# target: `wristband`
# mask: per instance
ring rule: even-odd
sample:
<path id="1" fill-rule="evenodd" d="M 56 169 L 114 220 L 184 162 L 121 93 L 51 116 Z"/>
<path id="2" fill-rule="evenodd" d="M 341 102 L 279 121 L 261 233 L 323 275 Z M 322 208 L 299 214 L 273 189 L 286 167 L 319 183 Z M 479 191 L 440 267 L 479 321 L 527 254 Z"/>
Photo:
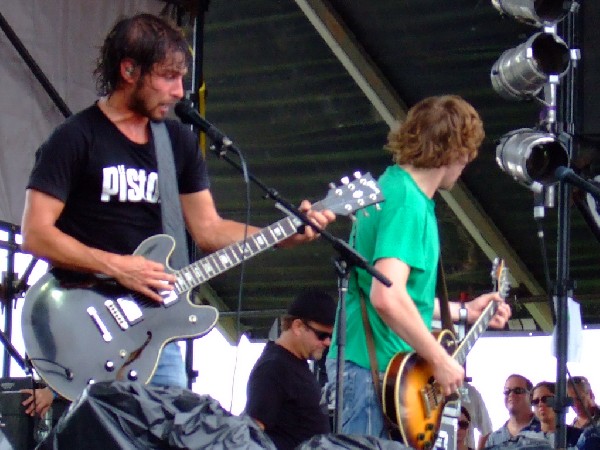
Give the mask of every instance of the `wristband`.
<path id="1" fill-rule="evenodd" d="M 467 324 L 467 320 L 468 314 L 467 308 L 461 302 L 461 306 L 459 310 L 459 322 L 462 324 Z"/>

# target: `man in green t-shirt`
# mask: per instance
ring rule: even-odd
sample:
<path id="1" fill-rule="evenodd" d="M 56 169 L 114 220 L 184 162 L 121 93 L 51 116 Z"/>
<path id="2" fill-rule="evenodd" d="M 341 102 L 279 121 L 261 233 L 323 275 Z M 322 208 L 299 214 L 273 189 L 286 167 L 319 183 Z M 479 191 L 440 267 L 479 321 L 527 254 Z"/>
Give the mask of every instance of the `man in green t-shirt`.
<path id="1" fill-rule="evenodd" d="M 452 188 L 466 165 L 476 157 L 484 135 L 481 119 L 473 107 L 459 96 L 428 97 L 411 108 L 403 124 L 389 133 L 386 149 L 392 153 L 395 164 L 389 167 L 379 179 L 379 185 L 386 200 L 379 211 L 372 206 L 366 215 L 359 215 L 351 233 L 350 242 L 362 256 L 393 283 L 389 289 L 360 268 L 351 274 L 346 300 L 347 309 L 344 384 L 343 433 L 370 435 L 378 437 L 386 437 L 380 402 L 375 396 L 361 313 L 360 290 L 364 293 L 375 345 L 378 368 L 383 372 L 396 352 L 415 351 L 430 364 L 443 392 L 448 395 L 456 391 L 464 379 L 464 370 L 446 351 L 430 333 L 432 318 L 439 318 L 439 305 L 435 297 L 437 270 L 440 249 L 433 197 L 438 190 Z M 488 293 L 466 303 L 466 317 L 469 322 L 475 321 L 490 301 L 500 301 L 499 309 L 489 325 L 502 328 L 510 316 L 510 309 L 497 293 Z M 329 379 L 334 380 L 337 339 L 334 334 L 327 364 Z M 460 303 L 450 302 L 450 309 L 453 319 L 459 319 Z"/>

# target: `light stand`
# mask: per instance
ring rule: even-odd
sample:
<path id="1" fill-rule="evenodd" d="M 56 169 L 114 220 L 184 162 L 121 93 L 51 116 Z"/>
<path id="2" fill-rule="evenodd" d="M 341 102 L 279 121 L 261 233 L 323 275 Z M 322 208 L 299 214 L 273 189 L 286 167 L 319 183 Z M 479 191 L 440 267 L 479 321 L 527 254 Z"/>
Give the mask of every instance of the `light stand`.
<path id="1" fill-rule="evenodd" d="M 565 449 L 567 441 L 566 412 L 571 403 L 567 393 L 566 385 L 569 335 L 568 330 L 568 298 L 572 296 L 573 287 L 570 277 L 571 193 L 570 186 L 562 178 L 559 185 L 558 204 L 557 269 L 555 290 L 556 302 L 556 340 L 555 344 L 557 363 L 556 388 L 554 410 L 556 414 L 556 424 L 555 449 Z M 574 133 L 575 84 L 574 71 L 572 67 L 565 76 L 566 80 L 562 90 L 565 95 L 561 97 L 560 107 L 558 111 L 563 127 L 562 132 L 569 133 Z M 568 46 L 574 45 L 576 12 L 578 11 L 578 3 L 571 9 L 564 24 Z M 571 135 L 567 135 L 566 143 L 568 156 L 573 157 L 573 140 Z"/>
<path id="2" fill-rule="evenodd" d="M 573 145 L 575 98 L 575 82 L 573 68 L 580 55 L 578 49 L 570 49 L 575 42 L 576 19 L 579 8 L 579 2 L 561 0 L 540 2 L 513 0 L 492 0 L 492 4 L 502 13 L 528 24 L 544 28 L 544 34 L 537 33 L 525 43 L 513 50 L 505 52 L 493 66 L 491 74 L 492 85 L 499 95 L 509 100 L 534 99 L 545 105 L 544 134 L 518 130 L 502 138 L 497 149 L 497 164 L 517 181 L 533 189 L 559 181 L 557 255 L 556 281 L 553 289 L 556 317 L 555 347 L 557 362 L 556 389 L 553 408 L 556 413 L 555 449 L 566 449 L 566 430 L 565 417 L 570 401 L 566 394 L 568 347 L 568 299 L 572 296 L 573 284 L 569 277 L 570 220 L 571 216 L 570 204 L 571 190 L 568 182 L 600 197 L 600 189 L 574 174 L 572 170 L 566 167 L 573 158 Z M 565 74 L 566 83 L 562 85 L 563 96 L 557 109 L 557 89 L 559 78 Z M 566 16 L 565 22 L 561 26 L 566 36 L 566 42 L 556 35 L 557 24 Z M 544 89 L 545 102 L 536 96 Z"/>
<path id="3" fill-rule="evenodd" d="M 568 351 L 568 298 L 572 289 L 569 278 L 570 214 L 570 200 L 571 188 L 565 183 L 561 181 L 559 190 L 558 213 L 557 269 L 555 290 L 556 302 L 556 340 L 555 344 L 557 363 L 557 374 L 554 410 L 556 414 L 556 424 L 555 449 L 566 449 L 566 409 L 571 405 L 566 392 L 566 378 L 567 372 L 566 367 Z"/>

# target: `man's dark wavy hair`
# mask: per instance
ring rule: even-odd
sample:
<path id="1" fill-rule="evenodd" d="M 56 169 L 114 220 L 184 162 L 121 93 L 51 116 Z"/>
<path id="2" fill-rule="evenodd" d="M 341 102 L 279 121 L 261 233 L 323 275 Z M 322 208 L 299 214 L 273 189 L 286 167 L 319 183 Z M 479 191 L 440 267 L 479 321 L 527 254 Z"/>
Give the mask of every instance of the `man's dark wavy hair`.
<path id="1" fill-rule="evenodd" d="M 166 19 L 150 14 L 139 14 L 131 17 L 120 19 L 109 32 L 100 50 L 100 54 L 94 72 L 96 79 L 96 88 L 99 95 L 108 95 L 114 92 L 121 80 L 120 65 L 123 60 L 127 58 L 132 60 L 142 76 L 150 72 L 155 63 L 168 62 L 171 57 L 179 54 L 183 56 L 181 69 L 187 66 L 191 60 L 190 49 L 182 30 Z"/>

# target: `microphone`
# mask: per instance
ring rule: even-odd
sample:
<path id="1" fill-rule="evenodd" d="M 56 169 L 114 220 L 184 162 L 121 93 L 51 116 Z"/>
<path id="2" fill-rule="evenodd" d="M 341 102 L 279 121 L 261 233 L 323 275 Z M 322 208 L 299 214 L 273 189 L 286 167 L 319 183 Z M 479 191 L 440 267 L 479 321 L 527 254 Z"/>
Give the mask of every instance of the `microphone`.
<path id="1" fill-rule="evenodd" d="M 594 183 L 588 181 L 578 175 L 571 169 L 563 166 L 558 166 L 555 171 L 555 177 L 559 180 L 569 183 L 589 193 L 597 199 L 595 200 L 600 200 L 600 188 Z"/>
<path id="2" fill-rule="evenodd" d="M 188 100 L 181 100 L 175 105 L 174 110 L 175 114 L 179 117 L 182 122 L 186 124 L 190 124 L 196 126 L 206 134 L 216 145 L 220 149 L 223 147 L 229 147 L 234 143 L 218 129 L 199 114 Z M 225 154 L 222 150 L 220 154 Z"/>

